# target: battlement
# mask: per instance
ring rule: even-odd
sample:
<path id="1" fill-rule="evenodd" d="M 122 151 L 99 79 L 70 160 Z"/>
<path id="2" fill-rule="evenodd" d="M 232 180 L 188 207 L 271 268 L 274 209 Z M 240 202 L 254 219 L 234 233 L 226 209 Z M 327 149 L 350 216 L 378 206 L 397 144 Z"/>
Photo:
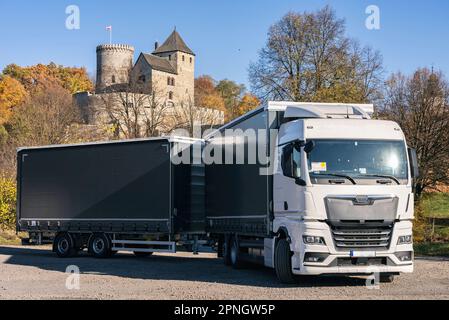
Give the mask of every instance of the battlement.
<path id="1" fill-rule="evenodd" d="M 97 52 L 102 51 L 129 51 L 134 52 L 135 50 L 133 46 L 121 44 L 105 44 L 97 46 L 96 50 Z"/>

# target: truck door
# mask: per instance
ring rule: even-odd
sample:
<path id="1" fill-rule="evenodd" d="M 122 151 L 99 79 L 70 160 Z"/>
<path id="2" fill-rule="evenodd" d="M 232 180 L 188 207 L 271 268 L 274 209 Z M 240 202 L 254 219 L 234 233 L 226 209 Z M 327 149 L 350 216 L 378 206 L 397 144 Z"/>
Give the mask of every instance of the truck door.
<path id="1" fill-rule="evenodd" d="M 302 199 L 301 195 L 304 191 L 304 182 L 302 179 L 302 151 L 300 145 L 297 143 L 292 143 L 278 148 L 278 168 L 274 176 L 274 208 L 275 214 L 286 214 L 301 213 L 304 209 L 304 205 L 301 200 Z"/>

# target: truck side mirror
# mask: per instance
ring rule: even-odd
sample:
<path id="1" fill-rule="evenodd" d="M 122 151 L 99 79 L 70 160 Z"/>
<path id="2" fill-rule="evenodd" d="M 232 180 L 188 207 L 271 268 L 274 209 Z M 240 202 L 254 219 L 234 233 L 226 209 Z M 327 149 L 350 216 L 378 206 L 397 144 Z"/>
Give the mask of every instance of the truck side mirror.
<path id="1" fill-rule="evenodd" d="M 312 152 L 315 147 L 315 143 L 312 139 L 312 141 L 307 142 L 304 147 L 304 151 L 308 154 Z"/>
<path id="2" fill-rule="evenodd" d="M 419 178 L 420 174 L 419 169 L 418 159 L 417 156 L 416 149 L 410 148 L 408 148 L 408 150 L 410 165 L 412 178 L 415 179 Z"/>
<path id="3" fill-rule="evenodd" d="M 281 161 L 281 166 L 284 176 L 289 177 L 293 177 L 292 166 L 291 160 L 292 161 L 293 146 L 294 145 L 290 144 L 285 146 L 282 150 Z"/>

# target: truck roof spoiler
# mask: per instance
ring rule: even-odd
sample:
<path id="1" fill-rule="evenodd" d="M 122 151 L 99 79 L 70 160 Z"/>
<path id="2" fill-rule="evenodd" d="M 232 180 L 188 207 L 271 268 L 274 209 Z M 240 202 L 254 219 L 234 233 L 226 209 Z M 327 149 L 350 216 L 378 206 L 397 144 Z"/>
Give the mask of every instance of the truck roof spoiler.
<path id="1" fill-rule="evenodd" d="M 267 108 L 268 110 L 279 111 L 285 111 L 284 118 L 291 118 L 301 119 L 310 118 L 340 118 L 363 119 L 371 119 L 371 116 L 374 112 L 374 108 L 373 104 L 357 104 L 335 103 L 314 103 L 292 102 L 269 102 Z"/>

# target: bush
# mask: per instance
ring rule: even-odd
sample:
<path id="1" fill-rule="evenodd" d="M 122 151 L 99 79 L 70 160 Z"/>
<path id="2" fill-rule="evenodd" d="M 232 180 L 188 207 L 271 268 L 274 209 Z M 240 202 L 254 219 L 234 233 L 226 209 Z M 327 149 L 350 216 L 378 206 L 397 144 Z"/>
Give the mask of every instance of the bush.
<path id="1" fill-rule="evenodd" d="M 11 229 L 9 228 L 14 228 L 16 220 L 16 182 L 12 179 L 0 176 L 0 228 Z"/>

